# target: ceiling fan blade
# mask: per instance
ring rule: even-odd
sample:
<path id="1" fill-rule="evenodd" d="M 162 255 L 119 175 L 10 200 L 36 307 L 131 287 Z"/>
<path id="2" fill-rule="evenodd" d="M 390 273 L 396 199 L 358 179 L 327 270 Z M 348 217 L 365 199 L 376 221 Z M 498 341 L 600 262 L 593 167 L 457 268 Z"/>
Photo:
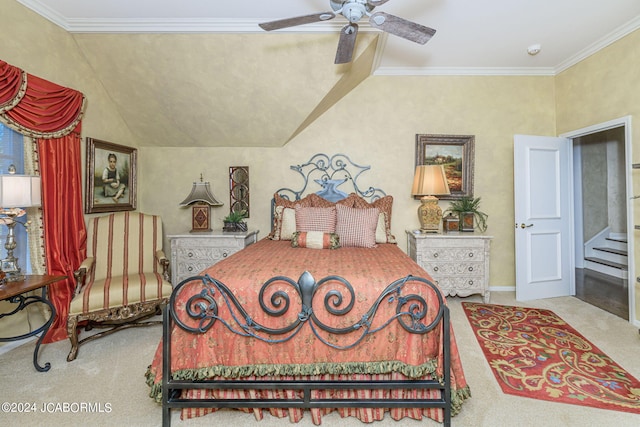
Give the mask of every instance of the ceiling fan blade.
<path id="1" fill-rule="evenodd" d="M 355 23 L 350 23 L 343 27 L 341 31 L 335 60 L 335 64 L 342 64 L 351 62 L 355 46 L 356 39 L 358 31 L 358 25 Z"/>
<path id="2" fill-rule="evenodd" d="M 368 0 L 367 2 L 370 6 L 375 7 L 384 4 L 390 0 Z"/>
<path id="3" fill-rule="evenodd" d="M 336 15 L 332 12 L 323 12 L 314 14 L 284 19 L 262 23 L 258 24 L 262 29 L 266 31 L 271 31 L 295 26 L 318 22 L 332 20 Z"/>
<path id="4" fill-rule="evenodd" d="M 392 34 L 420 44 L 426 44 L 436 32 L 436 30 L 399 17 L 382 12 L 376 12 L 370 16 L 370 22 L 372 26 Z"/>

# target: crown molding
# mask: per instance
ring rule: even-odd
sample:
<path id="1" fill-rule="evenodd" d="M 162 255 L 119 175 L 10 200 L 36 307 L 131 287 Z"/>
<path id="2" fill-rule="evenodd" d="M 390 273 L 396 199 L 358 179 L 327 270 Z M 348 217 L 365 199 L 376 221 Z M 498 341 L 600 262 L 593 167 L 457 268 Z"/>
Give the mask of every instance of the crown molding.
<path id="1" fill-rule="evenodd" d="M 555 69 L 555 73 L 558 74 L 601 50 L 640 28 L 640 16 L 638 16 L 615 30 L 615 31 L 602 38 L 586 48 L 559 64 Z"/>
<path id="2" fill-rule="evenodd" d="M 441 75 L 474 76 L 551 76 L 555 75 L 555 69 L 551 67 L 380 67 L 372 74 L 380 76 L 437 76 Z"/>

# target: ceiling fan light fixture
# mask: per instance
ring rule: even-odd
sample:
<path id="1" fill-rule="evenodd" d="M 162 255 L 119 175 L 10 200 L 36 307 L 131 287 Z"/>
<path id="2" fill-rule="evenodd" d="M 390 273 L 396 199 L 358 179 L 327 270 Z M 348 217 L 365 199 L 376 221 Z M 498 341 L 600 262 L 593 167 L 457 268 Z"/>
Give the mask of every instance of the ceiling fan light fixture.
<path id="1" fill-rule="evenodd" d="M 365 6 L 359 3 L 350 3 L 345 5 L 344 6 L 342 12 L 341 12 L 344 17 L 352 23 L 356 23 L 366 14 L 366 10 Z"/>

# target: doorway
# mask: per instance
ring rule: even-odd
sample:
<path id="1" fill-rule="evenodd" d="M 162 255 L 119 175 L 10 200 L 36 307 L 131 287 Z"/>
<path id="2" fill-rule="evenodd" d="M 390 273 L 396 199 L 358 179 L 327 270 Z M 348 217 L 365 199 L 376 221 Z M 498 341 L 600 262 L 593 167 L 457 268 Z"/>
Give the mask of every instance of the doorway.
<path id="1" fill-rule="evenodd" d="M 576 297 L 627 320 L 634 317 L 634 292 L 628 286 L 634 274 L 632 243 L 632 215 L 630 170 L 630 118 L 623 118 L 564 135 L 573 141 L 574 189 L 574 236 Z"/>

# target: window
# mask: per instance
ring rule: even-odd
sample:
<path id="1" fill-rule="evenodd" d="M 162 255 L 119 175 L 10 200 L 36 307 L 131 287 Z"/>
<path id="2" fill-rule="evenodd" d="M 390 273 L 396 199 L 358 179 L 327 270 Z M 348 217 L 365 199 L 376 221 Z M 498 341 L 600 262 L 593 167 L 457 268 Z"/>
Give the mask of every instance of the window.
<path id="1" fill-rule="evenodd" d="M 0 123 L 0 173 L 4 174 L 8 173 L 9 166 L 12 164 L 16 167 L 16 174 L 24 174 L 24 144 L 23 137 L 20 133 L 16 132 Z M 28 249 L 28 236 L 24 227 L 17 225 L 14 230 L 17 247 L 14 251 L 14 257 L 18 258 L 18 263 L 24 274 L 28 274 L 31 270 Z M 0 225 L 0 259 L 6 258 L 6 250 L 4 249 L 7 233 L 7 227 Z M 18 219 L 23 222 L 28 220 L 26 215 Z M 6 206 L 7 209 L 14 206 Z"/>

